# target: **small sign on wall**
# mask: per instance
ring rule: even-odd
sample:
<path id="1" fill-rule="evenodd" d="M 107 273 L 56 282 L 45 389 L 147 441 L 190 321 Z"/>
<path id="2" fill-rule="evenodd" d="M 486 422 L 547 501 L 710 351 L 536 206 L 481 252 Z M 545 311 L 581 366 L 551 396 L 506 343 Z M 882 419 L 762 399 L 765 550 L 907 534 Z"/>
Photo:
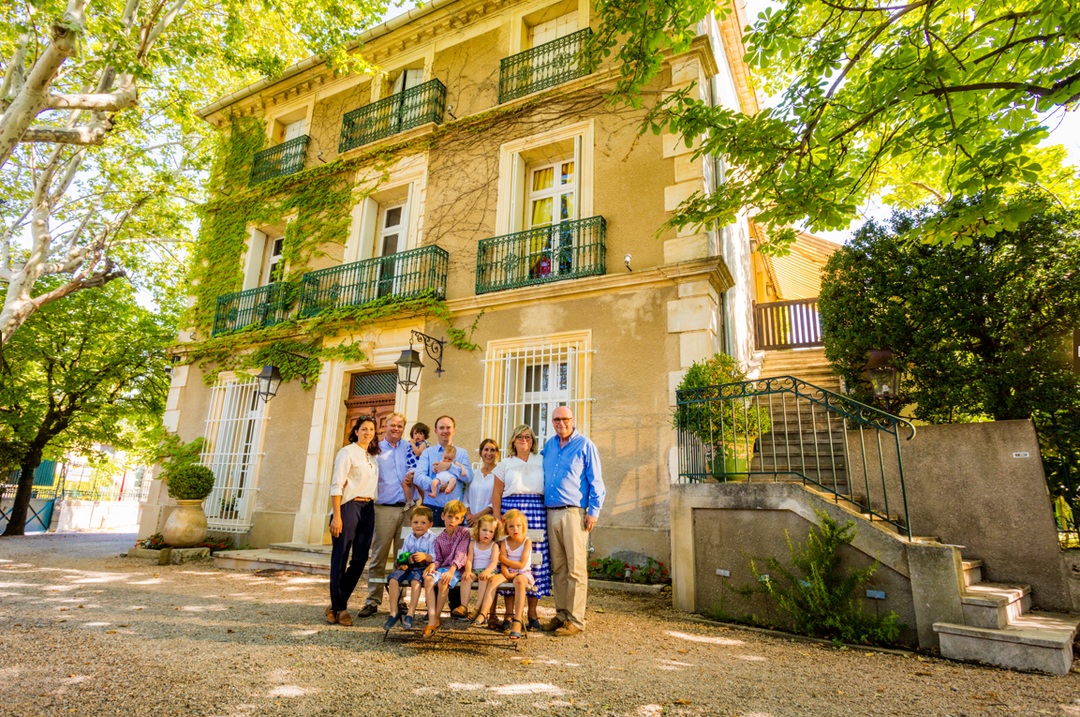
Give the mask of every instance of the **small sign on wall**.
<path id="1" fill-rule="evenodd" d="M 1012 457 L 1017 458 L 1030 458 L 1030 452 L 1016 452 L 1012 453 Z"/>

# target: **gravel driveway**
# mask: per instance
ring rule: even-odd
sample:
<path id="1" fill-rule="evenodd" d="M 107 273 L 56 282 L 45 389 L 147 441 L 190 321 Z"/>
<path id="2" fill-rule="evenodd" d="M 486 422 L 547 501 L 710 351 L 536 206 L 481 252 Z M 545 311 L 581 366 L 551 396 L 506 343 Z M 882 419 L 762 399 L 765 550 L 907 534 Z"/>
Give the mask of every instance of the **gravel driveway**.
<path id="1" fill-rule="evenodd" d="M 207 715 L 239 717 L 262 715 L 544 715 L 559 714 L 780 716 L 787 715 L 1080 715 L 1080 673 L 1061 678 L 1017 673 L 913 656 L 836 649 L 689 621 L 658 599 L 595 591 L 589 598 L 589 627 L 584 635 L 560 640 L 535 635 L 514 652 L 505 640 L 485 636 L 483 645 L 382 642 L 384 612 L 351 628 L 326 625 L 321 614 L 328 601 L 326 579 L 297 573 L 245 573 L 200 566 L 159 566 L 117 556 L 134 542 L 134 535 L 63 534 L 0 539 L 0 715 Z M 549 599 L 541 603 L 542 618 L 554 614 Z"/>

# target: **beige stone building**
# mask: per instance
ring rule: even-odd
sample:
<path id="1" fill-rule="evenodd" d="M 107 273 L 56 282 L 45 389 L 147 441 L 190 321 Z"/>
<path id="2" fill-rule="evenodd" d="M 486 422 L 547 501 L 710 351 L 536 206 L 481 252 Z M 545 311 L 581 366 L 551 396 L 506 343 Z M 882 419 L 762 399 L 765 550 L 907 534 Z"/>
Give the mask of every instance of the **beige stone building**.
<path id="1" fill-rule="evenodd" d="M 638 134 L 644 112 L 610 104 L 618 67 L 585 73 L 575 54 L 597 23 L 586 0 L 437 0 L 365 33 L 360 52 L 386 74 L 338 75 L 315 57 L 201 109 L 205 121 L 226 132 L 231 118 L 253 118 L 264 125 L 268 147 L 251 158 L 250 184 L 287 173 L 298 179 L 338 159 L 353 160 L 355 196 L 345 239 L 325 245 L 295 272 L 305 272 L 297 299 L 278 296 L 289 216 L 246 226 L 242 290 L 217 297 L 216 335 L 347 305 L 428 290 L 444 298 L 455 327 L 474 327 L 475 352 L 445 346 L 440 377 L 429 357 L 418 386 L 406 395 L 396 384 L 394 362 L 410 344 L 412 331 L 445 338 L 448 325 L 429 316 L 396 315 L 340 331 L 324 343 L 363 346 L 362 360 L 326 359 L 314 388 L 291 380 L 265 405 L 236 374 L 181 362 L 174 371 L 166 421 L 184 440 L 207 437 L 203 459 L 220 481 L 206 504 L 211 530 L 236 534 L 238 544 L 324 543 L 332 460 L 344 440 L 348 419 L 363 411 L 403 411 L 411 423 L 449 414 L 457 420 L 456 442 L 474 454 L 483 437 L 504 443 L 512 426 L 528 421 L 542 438 L 553 433 L 548 419 L 555 405 L 568 404 L 601 453 L 607 497 L 593 543 L 599 556 L 624 547 L 668 560 L 669 487 L 676 479 L 675 433 L 670 426 L 676 385 L 691 362 L 724 350 L 755 368 L 754 303 L 783 297 L 767 293 L 769 267 L 754 257 L 752 228 L 745 217 L 718 231 L 657 232 L 681 201 L 724 180 L 721 160 L 695 154 L 673 135 Z M 663 70 L 646 92 L 646 104 L 693 82 L 700 99 L 749 112 L 758 110 L 742 59 L 745 10 L 734 0 L 734 13 L 704 20 L 689 52 L 664 59 Z M 144 536 L 158 531 L 171 508 L 164 490 L 156 483 L 140 529 Z M 181 357 L 206 336 L 183 334 Z"/>

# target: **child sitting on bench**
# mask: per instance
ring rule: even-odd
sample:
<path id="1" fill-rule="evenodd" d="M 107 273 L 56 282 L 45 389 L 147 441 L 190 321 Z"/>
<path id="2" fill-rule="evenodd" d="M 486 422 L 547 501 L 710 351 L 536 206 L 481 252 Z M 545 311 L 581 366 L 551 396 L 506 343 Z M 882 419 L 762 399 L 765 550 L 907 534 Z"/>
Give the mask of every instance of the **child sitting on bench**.
<path id="1" fill-rule="evenodd" d="M 433 521 L 433 514 L 429 507 L 420 506 L 412 510 L 411 517 L 412 534 L 408 535 L 403 542 L 402 552 L 395 561 L 397 569 L 390 575 L 388 582 L 391 611 L 397 611 L 402 584 L 412 586 L 412 592 L 408 614 L 403 618 L 398 612 L 392 612 L 383 627 L 388 631 L 401 619 L 405 629 L 412 629 L 425 572 L 434 559 L 434 544 L 437 537 L 429 532 Z M 403 558 L 403 562 L 397 563 Z"/>
<path id="2" fill-rule="evenodd" d="M 496 576 L 485 598 L 485 602 L 495 600 L 497 588 L 504 582 L 512 584 L 514 591 L 514 617 L 511 622 L 510 639 L 515 641 L 521 638 L 524 625 L 523 619 L 526 601 L 526 591 L 534 585 L 534 579 L 531 568 L 532 541 L 527 537 L 528 520 L 522 512 L 516 509 L 508 511 L 503 517 L 504 526 L 507 536 L 503 542 L 500 551 L 501 577 Z M 480 606 L 480 614 L 487 614 L 490 604 Z"/>
<path id="3" fill-rule="evenodd" d="M 472 531 L 473 542 L 470 547 L 461 589 L 461 602 L 463 607 L 467 607 L 470 599 L 473 579 L 478 580 L 478 609 L 468 613 L 468 619 L 472 621 L 474 626 L 481 627 L 487 623 L 487 613 L 482 611 L 485 604 L 493 604 L 487 598 L 487 594 L 494 591 L 498 583 L 502 582 L 499 559 L 500 547 L 496 541 L 503 536 L 499 520 L 487 513 L 479 518 Z"/>
<path id="4" fill-rule="evenodd" d="M 471 537 L 468 530 L 462 526 L 466 512 L 463 502 L 455 500 L 447 503 L 443 508 L 444 531 L 434 540 L 435 561 L 424 570 L 424 581 L 428 611 L 428 623 L 424 630 L 423 637 L 429 637 L 441 626 L 441 612 L 447 601 L 450 590 L 457 587 L 468 558 Z M 437 583 L 439 588 L 437 598 L 435 588 Z"/>

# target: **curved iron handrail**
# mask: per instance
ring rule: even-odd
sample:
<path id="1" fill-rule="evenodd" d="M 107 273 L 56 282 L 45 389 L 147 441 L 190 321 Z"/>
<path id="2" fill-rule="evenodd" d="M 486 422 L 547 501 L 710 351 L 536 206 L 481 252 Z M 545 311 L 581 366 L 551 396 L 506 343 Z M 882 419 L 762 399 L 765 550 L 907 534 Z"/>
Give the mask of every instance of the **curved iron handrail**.
<path id="1" fill-rule="evenodd" d="M 677 391 L 676 426 L 679 432 L 680 477 L 695 481 L 710 477 L 737 475 L 749 480 L 753 475 L 796 476 L 805 484 L 812 483 L 835 497 L 855 506 L 872 521 L 876 519 L 890 523 L 910 538 L 911 532 L 900 445 L 901 429 L 908 429 L 907 442 L 915 437 L 916 427 L 905 419 L 789 375 L 785 375 L 681 390 Z M 807 402 L 826 411 L 826 435 L 836 430 L 828 420 L 829 415 L 840 422 L 843 431 L 842 468 L 836 468 L 834 442 L 826 438 L 824 453 L 819 452 L 819 426 L 811 410 L 810 445 L 803 444 L 806 427 L 798 406 Z M 885 454 L 881 434 L 892 436 L 895 446 L 895 465 L 903 513 L 902 521 L 890 514 Z M 869 460 L 863 429 L 873 429 L 877 445 L 876 461 L 881 480 L 880 490 L 882 506 L 876 506 L 872 494 L 870 475 L 874 457 Z M 773 396 L 787 394 L 795 396 L 794 422 L 786 401 L 782 401 L 784 419 L 775 432 Z M 755 471 L 752 465 L 728 467 L 726 460 L 741 446 L 744 455 L 760 455 L 760 464 Z M 866 496 L 858 499 L 851 486 L 851 469 L 859 457 Z M 772 471 L 765 469 L 765 434 L 771 435 Z M 847 430 L 858 431 L 858 453 L 849 453 Z M 826 468 L 832 467 L 833 487 L 821 481 L 823 460 Z M 720 458 L 725 459 L 723 469 L 711 466 L 703 472 L 702 467 Z M 788 461 L 778 464 L 778 443 Z M 838 469 L 844 473 L 843 490 L 838 485 Z M 691 407 L 720 404 L 703 412 Z M 791 462 L 792 452 L 802 460 L 798 466 Z M 762 396 L 769 396 L 768 408 L 761 405 Z M 804 451 L 812 449 L 813 454 L 808 462 Z M 690 462 L 690 469 L 683 471 L 684 459 Z M 755 422 L 757 433 L 746 432 Z"/>
<path id="2" fill-rule="evenodd" d="M 903 426 L 910 430 L 910 434 L 905 440 L 913 440 L 917 428 L 905 419 L 789 375 L 717 385 L 677 390 L 677 404 L 706 400 L 751 398 L 762 393 L 778 393 L 785 392 L 804 397 L 817 404 L 841 414 L 866 426 L 877 428 L 893 433 L 889 428 Z M 717 391 L 718 395 L 706 395 L 711 391 Z M 744 390 L 751 385 L 754 390 Z M 812 394 L 804 389 L 812 389 Z"/>

